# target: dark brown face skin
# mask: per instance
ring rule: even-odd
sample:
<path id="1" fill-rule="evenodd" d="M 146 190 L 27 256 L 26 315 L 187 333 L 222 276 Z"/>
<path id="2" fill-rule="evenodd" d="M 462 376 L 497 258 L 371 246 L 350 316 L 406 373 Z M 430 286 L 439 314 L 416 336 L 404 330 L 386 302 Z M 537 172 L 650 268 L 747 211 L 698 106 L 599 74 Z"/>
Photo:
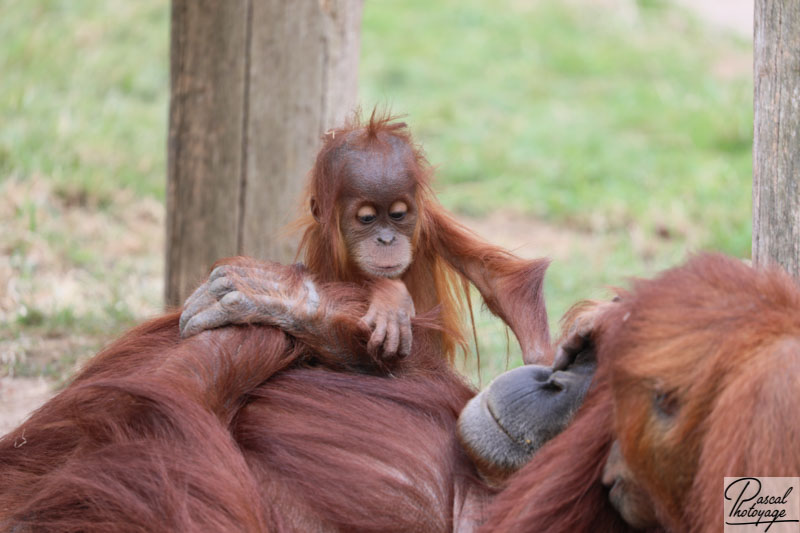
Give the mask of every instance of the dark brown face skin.
<path id="1" fill-rule="evenodd" d="M 417 207 L 415 201 L 416 185 L 407 165 L 410 152 L 405 144 L 397 142 L 392 148 L 385 151 L 373 150 L 353 150 L 348 154 L 344 169 L 345 175 L 339 207 L 341 229 L 349 256 L 364 274 L 375 277 L 396 278 L 402 275 L 413 260 L 412 239 L 418 218 Z"/>

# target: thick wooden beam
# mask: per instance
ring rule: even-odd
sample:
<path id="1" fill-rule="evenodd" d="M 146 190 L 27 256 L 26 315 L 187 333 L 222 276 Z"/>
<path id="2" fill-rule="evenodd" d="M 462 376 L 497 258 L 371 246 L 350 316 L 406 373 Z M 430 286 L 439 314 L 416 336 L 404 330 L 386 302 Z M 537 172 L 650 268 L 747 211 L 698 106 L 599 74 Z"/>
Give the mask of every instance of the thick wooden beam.
<path id="1" fill-rule="evenodd" d="M 795 276 L 800 276 L 800 134 L 800 37 L 800 3 L 795 0 L 755 0 L 754 60 L 754 107 L 755 113 L 753 159 L 754 172 L 753 193 L 753 260 L 755 264 L 778 263 Z"/>
<path id="2" fill-rule="evenodd" d="M 239 254 L 286 262 L 293 258 L 295 244 L 280 237 L 281 228 L 299 214 L 298 197 L 324 131 L 341 123 L 356 105 L 362 0 L 172 0 L 171 86 L 167 202 L 167 276 L 165 294 L 167 306 L 179 306 L 218 258 Z"/>

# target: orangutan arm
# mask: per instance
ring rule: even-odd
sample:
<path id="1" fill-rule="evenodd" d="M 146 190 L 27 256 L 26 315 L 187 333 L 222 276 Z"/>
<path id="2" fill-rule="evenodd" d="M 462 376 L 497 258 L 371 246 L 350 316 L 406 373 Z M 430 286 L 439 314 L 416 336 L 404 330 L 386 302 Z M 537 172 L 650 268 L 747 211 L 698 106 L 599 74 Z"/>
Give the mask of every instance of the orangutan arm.
<path id="1" fill-rule="evenodd" d="M 223 260 L 215 267 L 207 280 L 185 302 L 179 325 L 182 338 L 187 338 L 208 329 L 235 324 L 260 324 L 274 326 L 301 340 L 313 348 L 325 353 L 340 353 L 347 350 L 356 338 L 364 340 L 365 328 L 351 317 L 366 314 L 366 293 L 350 285 L 347 292 L 339 290 L 341 284 L 325 284 L 324 289 L 299 265 L 289 266 L 237 257 Z M 353 294 L 363 294 L 363 300 L 355 301 Z M 349 340 L 339 339 L 344 332 L 348 333 Z"/>
<path id="2" fill-rule="evenodd" d="M 366 353 L 374 357 L 382 346 L 381 356 L 388 358 L 398 353 L 404 356 L 411 351 L 411 319 L 414 313 L 413 302 L 402 281 L 380 280 L 367 288 L 345 283 L 320 283 L 300 265 L 288 266 L 238 257 L 224 260 L 186 302 L 180 320 L 181 335 L 186 338 L 205 330 L 232 324 L 259 324 L 275 326 L 303 342 L 315 351 L 327 356 L 334 355 L 345 361 Z"/>
<path id="3" fill-rule="evenodd" d="M 429 223 L 433 245 L 449 264 L 465 277 L 477 288 L 489 309 L 509 326 L 521 345 L 523 359 L 526 364 L 550 364 L 552 357 L 548 322 L 544 299 L 543 288 L 544 275 L 549 263 L 549 259 L 543 258 L 529 260 L 520 258 L 502 248 L 484 241 L 454 219 L 442 208 L 428 208 L 432 219 Z"/>
<path id="4" fill-rule="evenodd" d="M 241 257 L 224 259 L 213 271 L 206 282 L 197 289 L 185 303 L 180 322 L 181 335 L 186 338 L 205 330 L 232 324 L 261 324 L 275 326 L 324 353 L 364 352 L 364 338 L 370 338 L 365 348 L 369 354 L 387 359 L 396 355 L 408 356 L 412 341 L 411 320 L 415 314 L 413 301 L 404 284 L 400 280 L 376 279 L 367 288 L 345 283 L 319 283 L 300 265 L 288 266 Z"/>
<path id="5" fill-rule="evenodd" d="M 282 269 L 296 268 L 244 258 L 235 258 L 234 269 L 223 266 L 187 301 L 181 319 L 181 333 L 185 338 L 204 330 L 231 324 L 253 323 L 273 325 L 327 352 L 339 352 L 337 345 L 348 336 L 332 337 L 330 331 L 340 331 L 342 322 L 350 327 L 353 315 L 343 309 L 332 294 L 328 296 L 325 309 L 317 308 L 313 297 L 304 296 L 312 286 L 316 297 L 334 291 L 337 284 L 326 284 L 318 287 L 309 274 L 300 287 L 286 284 Z M 548 365 L 553 360 L 543 293 L 543 277 L 549 262 L 545 259 L 524 260 L 501 248 L 484 242 L 452 218 L 441 208 L 430 209 L 432 234 L 430 246 L 478 289 L 490 310 L 508 324 L 520 343 L 524 362 Z M 367 351 L 374 356 L 381 346 L 383 358 L 408 355 L 411 347 L 411 320 L 414 312 L 413 303 L 403 283 L 396 280 L 380 279 L 372 282 L 369 292 L 362 292 L 364 302 L 370 301 L 369 311 L 360 315 L 363 324 L 371 333 Z"/>

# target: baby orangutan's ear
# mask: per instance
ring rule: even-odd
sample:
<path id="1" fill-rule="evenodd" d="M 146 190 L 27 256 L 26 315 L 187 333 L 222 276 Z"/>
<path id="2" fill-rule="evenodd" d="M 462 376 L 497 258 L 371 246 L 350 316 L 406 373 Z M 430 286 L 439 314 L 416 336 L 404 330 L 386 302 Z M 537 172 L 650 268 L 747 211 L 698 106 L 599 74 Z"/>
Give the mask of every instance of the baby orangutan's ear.
<path id="1" fill-rule="evenodd" d="M 310 207 L 312 215 L 317 222 L 320 222 L 320 217 L 319 206 L 315 198 L 316 197 L 311 197 L 310 200 Z"/>

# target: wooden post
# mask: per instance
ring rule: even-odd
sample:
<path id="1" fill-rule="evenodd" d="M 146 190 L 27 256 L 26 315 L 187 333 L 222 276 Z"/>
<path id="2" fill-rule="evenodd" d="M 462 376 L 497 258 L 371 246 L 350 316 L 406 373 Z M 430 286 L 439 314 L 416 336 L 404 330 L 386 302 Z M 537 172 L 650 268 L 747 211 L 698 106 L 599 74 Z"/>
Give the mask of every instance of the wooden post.
<path id="1" fill-rule="evenodd" d="M 180 306 L 216 260 L 230 255 L 246 255 L 285 262 L 294 257 L 294 244 L 279 237 L 280 229 L 299 214 L 298 197 L 319 145 L 319 138 L 329 127 L 340 124 L 355 107 L 362 0 L 172 0 L 171 87 L 168 152 L 166 305 Z"/>
<path id="2" fill-rule="evenodd" d="M 778 263 L 795 276 L 800 276 L 800 167 L 800 60 L 800 3 L 796 0 L 755 0 L 754 60 L 754 145 L 753 150 L 754 172 L 753 195 L 753 260 L 755 264 Z"/>

